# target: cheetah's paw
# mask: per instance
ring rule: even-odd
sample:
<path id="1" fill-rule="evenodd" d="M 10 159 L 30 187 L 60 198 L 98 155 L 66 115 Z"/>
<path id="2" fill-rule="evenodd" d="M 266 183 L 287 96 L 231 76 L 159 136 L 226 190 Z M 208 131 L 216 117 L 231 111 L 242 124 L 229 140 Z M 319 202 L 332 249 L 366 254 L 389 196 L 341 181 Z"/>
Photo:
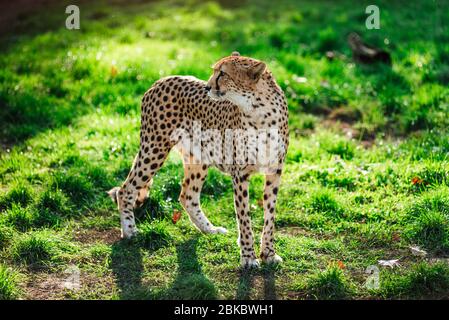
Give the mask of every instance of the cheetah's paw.
<path id="1" fill-rule="evenodd" d="M 254 258 L 241 258 L 241 267 L 245 269 L 259 268 L 260 267 L 260 263 L 259 263 L 258 259 Z"/>
<path id="2" fill-rule="evenodd" d="M 210 228 L 207 232 L 207 233 L 214 234 L 227 234 L 227 232 L 228 232 L 226 228 L 220 227 L 214 227 Z"/>
<path id="3" fill-rule="evenodd" d="M 264 262 L 268 264 L 279 264 L 283 262 L 283 260 L 279 255 L 275 254 L 264 259 Z"/>
<path id="4" fill-rule="evenodd" d="M 125 232 L 122 228 L 121 233 L 121 238 L 124 239 L 130 239 L 136 236 L 138 232 L 137 228 L 133 227 L 135 228 L 127 228 L 127 229 Z"/>

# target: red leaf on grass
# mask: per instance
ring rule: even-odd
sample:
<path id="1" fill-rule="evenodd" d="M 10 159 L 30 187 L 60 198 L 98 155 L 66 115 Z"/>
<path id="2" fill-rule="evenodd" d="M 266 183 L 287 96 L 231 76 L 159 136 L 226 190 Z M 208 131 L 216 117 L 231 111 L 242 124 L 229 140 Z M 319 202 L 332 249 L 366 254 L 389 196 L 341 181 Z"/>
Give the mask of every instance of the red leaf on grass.
<path id="1" fill-rule="evenodd" d="M 172 220 L 173 224 L 176 224 L 177 222 L 181 217 L 181 212 L 177 210 L 174 210 L 173 213 Z"/>
<path id="2" fill-rule="evenodd" d="M 338 268 L 342 270 L 345 269 L 345 265 L 342 261 L 338 260 L 337 263 Z"/>

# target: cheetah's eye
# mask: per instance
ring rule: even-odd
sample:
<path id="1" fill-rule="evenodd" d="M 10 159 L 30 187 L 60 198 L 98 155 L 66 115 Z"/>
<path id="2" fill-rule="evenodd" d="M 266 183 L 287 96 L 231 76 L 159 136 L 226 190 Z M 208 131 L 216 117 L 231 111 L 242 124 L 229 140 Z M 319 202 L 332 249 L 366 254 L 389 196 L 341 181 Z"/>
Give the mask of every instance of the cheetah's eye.
<path id="1" fill-rule="evenodd" d="M 223 71 L 221 70 L 220 70 L 219 76 L 223 76 L 227 74 Z"/>

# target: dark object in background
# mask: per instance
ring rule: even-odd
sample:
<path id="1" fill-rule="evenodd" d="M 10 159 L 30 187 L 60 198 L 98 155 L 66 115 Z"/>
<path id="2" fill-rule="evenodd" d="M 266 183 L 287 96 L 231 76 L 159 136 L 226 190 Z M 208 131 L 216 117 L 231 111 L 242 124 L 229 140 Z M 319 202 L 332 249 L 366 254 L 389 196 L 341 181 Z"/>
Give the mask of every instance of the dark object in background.
<path id="1" fill-rule="evenodd" d="M 351 33 L 348 37 L 348 42 L 352 50 L 353 57 L 354 61 L 359 63 L 370 64 L 380 62 L 391 66 L 392 60 L 390 54 L 386 51 L 369 45 L 364 43 L 361 38 L 357 33 Z"/>

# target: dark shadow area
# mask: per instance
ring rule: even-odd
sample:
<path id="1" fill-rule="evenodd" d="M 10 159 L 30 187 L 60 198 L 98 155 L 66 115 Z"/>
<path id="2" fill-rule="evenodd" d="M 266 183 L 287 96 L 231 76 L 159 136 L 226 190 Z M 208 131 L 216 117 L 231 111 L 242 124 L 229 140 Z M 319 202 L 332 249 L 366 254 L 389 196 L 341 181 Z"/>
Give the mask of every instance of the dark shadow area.
<path id="1" fill-rule="evenodd" d="M 203 274 L 201 265 L 198 260 L 197 249 L 198 237 L 195 237 L 177 246 L 178 270 L 178 275 L 170 287 L 157 298 L 168 299 L 208 300 L 217 299 L 218 297 L 218 292 L 212 282 Z"/>
<path id="2" fill-rule="evenodd" d="M 0 36 L 9 32 L 20 33 L 36 33 L 54 29 L 61 27 L 61 24 L 56 25 L 48 24 L 47 22 L 44 24 L 39 24 L 35 21 L 31 24 L 26 21 L 43 10 L 50 8 L 60 7 L 63 13 L 64 8 L 70 3 L 70 1 L 46 0 L 18 0 L 13 2 L 7 1 L 0 2 Z M 42 29 L 45 25 L 46 29 Z M 32 26 L 35 28 L 28 28 Z M 61 19 L 65 17 L 62 16 Z"/>
<path id="3" fill-rule="evenodd" d="M 75 1 L 65 0 L 18 0 L 13 2 L 5 1 L 0 4 L 0 42 L 6 44 L 13 44 L 17 36 L 7 37 L 4 36 L 10 33 L 32 36 L 43 33 L 60 29 L 65 27 L 65 20 L 69 14 L 65 13 L 66 7 L 70 5 L 77 5 L 80 9 L 80 13 L 81 19 L 101 20 L 108 17 L 113 15 L 101 9 L 107 5 L 119 11 L 121 6 L 131 7 L 154 1 L 148 0 L 130 0 L 98 1 L 97 3 L 87 0 L 79 0 Z M 45 23 L 41 22 L 45 19 Z"/>
<path id="4" fill-rule="evenodd" d="M 56 19 L 47 20 L 45 24 L 40 23 L 36 20 L 29 19 L 45 11 L 50 10 L 59 11 L 65 14 L 65 8 L 69 5 L 74 4 L 80 7 L 93 6 L 93 2 L 86 0 L 77 0 L 76 2 L 67 0 L 18 0 L 13 2 L 7 1 L 0 2 L 0 36 L 11 32 L 32 35 L 40 33 L 59 29 L 64 26 L 64 21 L 67 15 L 63 14 Z M 117 0 L 110 1 L 109 5 L 114 6 L 118 9 L 123 5 L 130 6 L 151 2 L 158 2 L 154 0 L 131 0 L 124 1 Z M 219 0 L 218 3 L 223 7 L 231 9 L 245 5 L 247 1 L 235 0 Z M 88 18 L 99 20 L 106 18 L 109 14 L 99 8 L 94 12 L 89 14 Z M 102 2 L 95 6 L 101 6 Z"/>
<path id="5" fill-rule="evenodd" d="M 254 283 L 255 271 L 251 270 L 241 270 L 240 275 L 239 282 L 237 287 L 236 298 L 238 300 L 248 300 L 250 299 L 251 289 L 253 287 Z"/>
<path id="6" fill-rule="evenodd" d="M 112 270 L 116 278 L 117 285 L 120 291 L 120 299 L 135 299 L 135 293 L 142 290 L 142 274 L 144 269 L 143 267 L 141 249 L 137 242 L 132 240 L 123 240 L 116 243 L 112 246 L 111 263 Z"/>
<path id="7" fill-rule="evenodd" d="M 272 267 L 268 266 L 263 272 L 264 284 L 264 299 L 269 300 L 276 300 L 277 298 L 276 288 L 275 283 L 275 271 L 276 271 L 274 266 Z"/>
<path id="8" fill-rule="evenodd" d="M 273 300 L 277 299 L 277 296 L 275 282 L 275 278 L 276 266 L 264 266 L 259 270 L 241 270 L 240 273 L 239 281 L 237 286 L 236 297 L 237 300 L 247 300 L 251 299 L 251 293 L 253 289 L 257 284 L 256 281 L 256 277 L 263 277 L 263 290 L 264 294 L 263 299 L 269 300 Z M 262 297 L 257 297 L 255 298 L 259 299 Z"/>
<path id="9" fill-rule="evenodd" d="M 116 282 L 120 292 L 119 294 L 121 299 L 176 299 L 197 300 L 218 299 L 218 294 L 216 288 L 210 280 L 203 274 L 202 269 L 197 256 L 196 249 L 198 237 L 188 240 L 177 246 L 178 269 L 178 273 L 172 284 L 167 289 L 154 293 L 149 287 L 142 284 L 142 280 L 144 269 L 143 265 L 142 250 L 149 250 L 154 251 L 161 247 L 159 246 L 143 246 L 139 238 L 132 240 L 123 240 L 116 243 L 112 246 L 111 262 L 112 270 L 116 278 Z"/>

